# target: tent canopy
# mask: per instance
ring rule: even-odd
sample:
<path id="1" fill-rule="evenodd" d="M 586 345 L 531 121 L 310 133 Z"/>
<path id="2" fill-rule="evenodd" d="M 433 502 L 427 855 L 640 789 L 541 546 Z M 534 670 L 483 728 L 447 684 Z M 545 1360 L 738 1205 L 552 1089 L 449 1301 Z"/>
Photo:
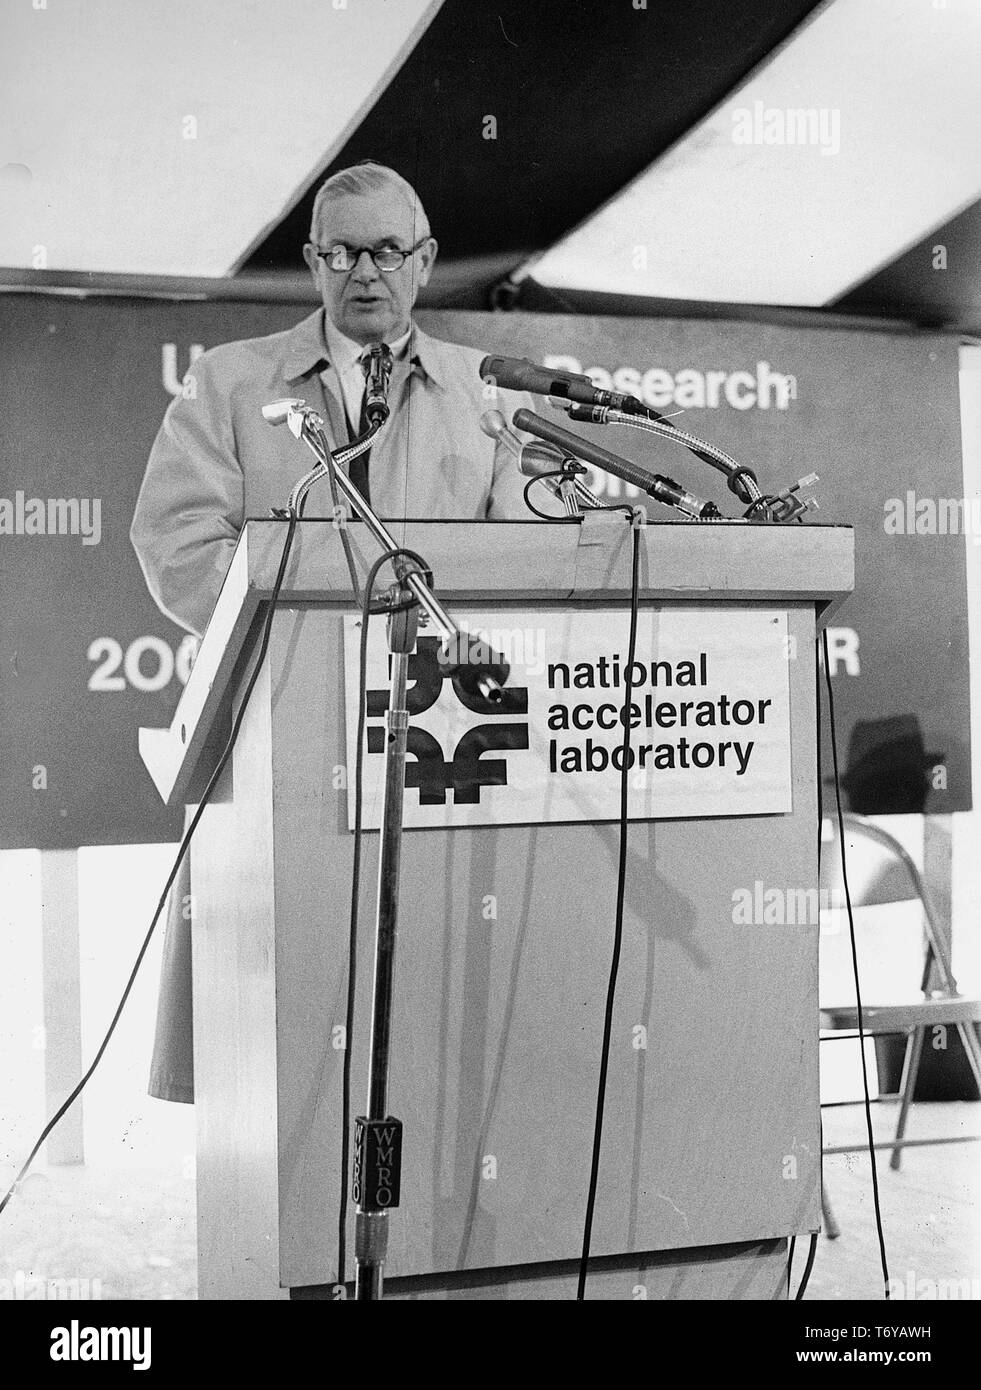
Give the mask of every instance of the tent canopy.
<path id="1" fill-rule="evenodd" d="M 272 278 L 285 294 L 310 294 L 300 258 L 315 189 L 326 174 L 366 156 L 394 165 L 418 188 L 441 245 L 427 303 L 652 313 L 682 306 L 823 310 L 894 316 L 975 334 L 981 331 L 981 133 L 973 103 L 981 54 L 981 7 L 919 0 L 701 0 L 681 7 L 650 0 L 602 4 L 581 0 L 239 0 L 240 13 L 187 0 L 154 0 L 135 11 L 122 0 L 92 0 L 73 10 L 21 10 L 6 19 L 5 143 L 0 172 L 11 210 L 0 243 L 7 285 L 96 284 L 117 276 L 133 286 L 229 277 L 253 285 Z"/>

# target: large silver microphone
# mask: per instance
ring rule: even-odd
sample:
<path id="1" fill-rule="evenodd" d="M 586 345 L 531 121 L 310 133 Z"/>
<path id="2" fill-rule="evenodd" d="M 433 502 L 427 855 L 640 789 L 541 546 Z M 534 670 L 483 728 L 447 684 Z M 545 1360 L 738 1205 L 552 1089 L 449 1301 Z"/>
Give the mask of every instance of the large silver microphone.
<path id="1" fill-rule="evenodd" d="M 503 415 L 498 410 L 489 410 L 482 413 L 479 427 L 489 437 L 503 444 L 516 462 L 520 472 L 527 477 L 541 478 L 546 487 L 563 502 L 567 515 L 578 515 L 580 502 L 592 507 L 602 506 L 599 500 L 579 479 L 567 476 L 561 481 L 552 475 L 563 472 L 563 465 L 573 456 L 554 446 L 536 441 L 525 443 L 509 428 Z"/>
<path id="2" fill-rule="evenodd" d="M 480 428 L 489 437 L 501 442 L 516 461 L 520 472 L 529 477 L 539 477 L 544 474 L 560 472 L 564 459 L 570 456 L 552 445 L 535 442 L 526 444 L 510 429 L 500 411 L 490 410 L 481 413 Z"/>

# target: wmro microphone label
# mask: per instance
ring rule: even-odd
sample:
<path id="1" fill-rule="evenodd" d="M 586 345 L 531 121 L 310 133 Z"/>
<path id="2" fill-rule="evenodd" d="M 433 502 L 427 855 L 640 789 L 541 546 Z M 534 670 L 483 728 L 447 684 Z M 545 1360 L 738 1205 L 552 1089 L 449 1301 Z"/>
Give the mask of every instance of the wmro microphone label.
<path id="1" fill-rule="evenodd" d="M 643 367 L 623 365 L 608 369 L 601 366 L 583 366 L 579 359 L 569 355 L 551 355 L 542 359 L 546 369 L 588 375 L 598 389 L 633 395 L 655 410 L 664 410 L 673 405 L 686 409 L 716 409 L 726 405 L 737 410 L 788 410 L 791 401 L 797 400 L 797 381 L 795 376 L 774 369 L 768 361 L 758 360 L 752 370 L 741 369 L 733 371 L 686 368 L 673 372 L 658 366 Z"/>

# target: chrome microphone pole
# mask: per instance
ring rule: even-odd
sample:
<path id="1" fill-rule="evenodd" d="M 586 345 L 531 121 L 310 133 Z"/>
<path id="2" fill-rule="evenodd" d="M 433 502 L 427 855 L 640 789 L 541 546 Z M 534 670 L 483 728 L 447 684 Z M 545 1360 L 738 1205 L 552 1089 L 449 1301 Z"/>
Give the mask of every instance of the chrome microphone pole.
<path id="1" fill-rule="evenodd" d="M 295 486 L 290 496 L 290 513 L 298 512 L 311 485 L 329 474 L 392 564 L 397 579 L 388 596 L 387 634 L 390 656 L 390 686 L 386 725 L 383 807 L 377 884 L 375 950 L 368 1090 L 365 1114 L 355 1119 L 352 1194 L 355 1204 L 355 1300 L 375 1301 L 383 1297 L 384 1268 L 387 1255 L 389 1212 L 400 1204 L 402 1123 L 387 1112 L 390 1063 L 406 753 L 408 728 L 407 691 L 408 659 L 415 646 L 421 608 L 441 639 L 440 667 L 443 675 L 461 683 L 466 692 L 500 704 L 509 668 L 484 642 L 459 628 L 434 595 L 427 581 L 428 572 L 414 565 L 346 474 L 334 465 L 364 453 L 389 414 L 383 401 L 367 433 L 332 453 L 324 432 L 322 417 L 300 400 L 277 401 L 262 409 L 269 424 L 287 423 L 292 433 L 308 445 L 319 463 Z"/>
<path id="2" fill-rule="evenodd" d="M 368 449 L 379 428 L 375 425 L 360 438 L 332 452 L 325 435 L 323 418 L 301 400 L 291 398 L 274 402 L 262 408 L 263 417 L 272 425 L 286 423 L 295 437 L 306 443 L 318 460 L 317 466 L 301 479 L 290 494 L 290 510 L 298 509 L 311 486 L 332 473 L 337 486 L 384 552 L 397 552 L 392 564 L 399 581 L 406 587 L 427 616 L 428 622 L 439 635 L 443 649 L 439 659 L 443 677 L 459 676 L 465 686 L 492 703 L 500 703 L 503 697 L 502 686 L 507 678 L 508 667 L 485 643 L 459 628 L 436 597 L 423 576 L 409 566 L 394 538 L 346 474 L 335 468 L 336 462 L 344 463 Z"/>
<path id="3" fill-rule="evenodd" d="M 402 1134 L 402 1122 L 388 1113 L 388 1086 L 394 992 L 394 973 L 398 912 L 405 759 L 409 716 L 406 704 L 408 658 L 416 642 L 418 611 L 415 606 L 387 616 L 388 645 L 391 656 L 390 686 L 386 725 L 383 808 L 377 887 L 375 952 L 368 1092 L 365 1114 L 355 1120 L 352 1194 L 355 1204 L 355 1300 L 376 1301 L 383 1297 L 383 1280 L 388 1242 L 388 1216 L 400 1201 Z"/>

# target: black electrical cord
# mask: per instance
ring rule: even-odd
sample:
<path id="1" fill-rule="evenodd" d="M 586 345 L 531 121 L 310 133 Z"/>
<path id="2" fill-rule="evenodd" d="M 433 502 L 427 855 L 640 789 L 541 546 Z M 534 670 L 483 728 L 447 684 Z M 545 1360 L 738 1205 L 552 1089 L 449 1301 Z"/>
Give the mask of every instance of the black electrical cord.
<path id="1" fill-rule="evenodd" d="M 817 859 L 819 884 L 822 876 L 824 804 L 821 700 L 821 685 L 819 675 L 815 682 L 815 733 L 817 781 L 816 785 L 817 817 Z M 822 1202 L 822 1224 L 824 1220 L 824 1132 L 819 1103 L 819 1179 Z"/>
<path id="2" fill-rule="evenodd" d="M 826 626 L 822 631 L 824 669 L 827 692 L 836 806 L 843 883 L 848 917 L 856 999 L 865 1113 L 872 1183 L 873 1199 L 885 1299 L 890 1300 L 890 1283 L 881 1215 L 877 1170 L 865 1049 L 865 1039 L 854 921 L 847 876 L 843 815 L 841 803 L 834 705 L 827 632 Z"/>
<path id="3" fill-rule="evenodd" d="M 544 483 L 545 476 L 552 477 L 562 476 L 560 473 L 536 476 L 529 479 L 526 483 L 523 490 L 523 497 L 526 505 L 533 514 L 540 519 L 549 522 L 564 522 L 574 519 L 568 515 L 555 516 L 544 513 L 534 506 L 530 500 L 529 495 L 531 488 L 537 483 Z"/>
<path id="4" fill-rule="evenodd" d="M 567 475 L 559 471 L 552 473 L 537 475 L 529 479 L 523 490 L 523 495 L 526 506 L 540 519 L 550 522 L 563 522 L 580 520 L 580 517 L 567 515 L 559 516 L 550 515 L 540 511 L 531 503 L 529 495 L 531 488 L 537 483 L 543 483 L 548 478 L 563 478 Z M 585 505 L 581 507 L 582 512 L 613 511 L 624 511 L 628 517 L 632 517 L 635 509 L 627 504 L 622 503 L 597 506 Z"/>
<path id="5" fill-rule="evenodd" d="M 810 1237 L 809 1248 L 804 1270 L 794 1301 L 801 1301 L 807 1286 L 815 1258 L 818 1238 L 817 1232 L 813 1232 Z"/>
<path id="6" fill-rule="evenodd" d="M 5 1209 L 51 1131 L 74 1103 L 93 1074 L 107 1048 L 129 996 L 159 919 L 194 832 L 233 751 L 253 689 L 266 656 L 273 618 L 294 538 L 298 517 L 294 511 L 288 515 L 288 528 L 276 578 L 265 616 L 258 656 L 244 691 L 240 706 L 227 741 L 182 840 L 156 909 L 110 1024 L 92 1062 L 80 1080 L 42 1130 L 22 1167 L 0 1203 L 0 1214 Z"/>
<path id="7" fill-rule="evenodd" d="M 774 503 L 776 499 L 772 496 L 768 495 L 764 495 L 754 501 L 743 514 L 743 520 L 749 520 L 754 519 L 754 514 L 758 511 L 763 511 Z"/>
<path id="8" fill-rule="evenodd" d="M 628 785 L 630 742 L 630 721 L 626 720 L 624 726 L 620 789 L 619 849 L 613 950 L 607 992 L 589 1181 L 576 1300 L 584 1300 L 601 1152 L 603 1120 L 616 988 L 622 944 L 628 837 Z M 633 689 L 631 675 L 635 657 L 639 599 L 640 528 L 635 524 L 632 528 L 632 565 L 630 623 L 624 699 L 624 708 L 629 707 Z"/>
<path id="9" fill-rule="evenodd" d="M 372 614 L 400 612 L 416 603 L 416 598 L 394 604 L 372 603 L 373 588 L 379 571 L 384 564 L 401 557 L 413 562 L 418 568 L 404 571 L 399 577 L 400 582 L 416 573 L 432 588 L 432 570 L 416 552 L 400 547 L 381 553 L 370 568 L 361 597 L 361 628 L 359 648 L 359 701 L 356 743 L 355 779 L 355 801 L 348 954 L 348 984 L 346 1005 L 344 1058 L 342 1068 L 341 1167 L 338 1219 L 338 1260 L 337 1283 L 342 1286 L 346 1283 L 346 1229 L 348 1198 L 347 1188 L 350 1153 L 351 1067 L 357 973 L 357 957 L 363 824 L 363 759 L 365 736 L 367 693 L 367 656 L 369 619 Z"/>

